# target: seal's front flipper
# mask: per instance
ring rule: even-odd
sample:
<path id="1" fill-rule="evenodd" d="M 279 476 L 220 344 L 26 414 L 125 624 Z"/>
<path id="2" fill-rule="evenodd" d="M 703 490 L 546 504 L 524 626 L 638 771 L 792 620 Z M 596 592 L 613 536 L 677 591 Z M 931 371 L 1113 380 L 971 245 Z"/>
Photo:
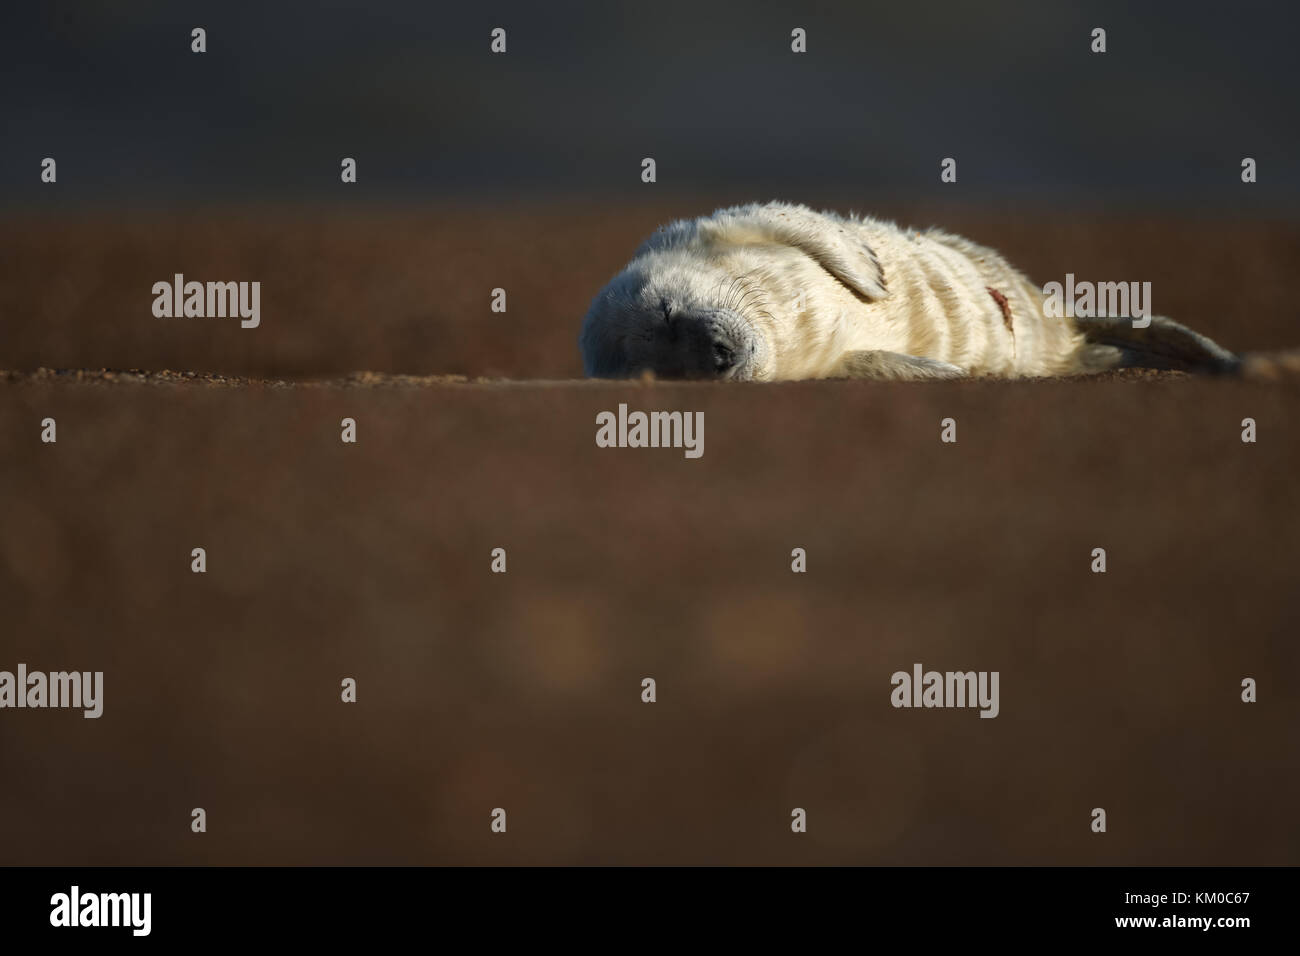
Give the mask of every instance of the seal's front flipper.
<path id="1" fill-rule="evenodd" d="M 957 366 L 924 357 L 892 352 L 871 350 L 845 352 L 830 377 L 883 380 L 933 380 L 963 378 L 967 375 L 966 370 Z"/>
<path id="2" fill-rule="evenodd" d="M 1085 351 L 1083 361 L 1087 370 L 1096 371 L 1111 368 L 1135 367 L 1229 374 L 1238 373 L 1241 362 L 1239 357 L 1208 338 L 1172 320 L 1153 316 L 1145 327 L 1136 326 L 1130 318 L 1078 317 L 1074 320 L 1091 348 Z"/>

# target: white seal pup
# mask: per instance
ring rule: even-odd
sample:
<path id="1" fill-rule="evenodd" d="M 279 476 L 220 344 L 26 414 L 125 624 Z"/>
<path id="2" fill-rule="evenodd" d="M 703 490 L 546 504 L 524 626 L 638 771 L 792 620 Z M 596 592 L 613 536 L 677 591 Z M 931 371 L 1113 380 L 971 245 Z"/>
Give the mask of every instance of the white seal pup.
<path id="1" fill-rule="evenodd" d="M 1241 358 L 1170 319 L 1151 317 L 1145 328 L 1126 318 L 1065 318 L 1045 315 L 1043 292 L 993 250 L 941 231 L 911 232 L 882 221 L 817 212 L 800 205 L 769 203 L 735 207 L 663 227 L 639 247 L 631 262 L 594 298 L 578 339 L 587 376 L 602 377 L 711 378 L 762 381 L 817 378 L 931 379 L 967 376 L 1026 377 L 1071 375 L 1128 366 L 1234 373 Z"/>

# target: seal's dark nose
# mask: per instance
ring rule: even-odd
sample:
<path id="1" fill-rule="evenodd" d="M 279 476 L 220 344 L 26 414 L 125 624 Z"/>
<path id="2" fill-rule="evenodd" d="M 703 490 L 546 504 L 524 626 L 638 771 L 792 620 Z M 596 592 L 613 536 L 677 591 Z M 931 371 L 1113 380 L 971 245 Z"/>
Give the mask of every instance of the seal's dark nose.
<path id="1" fill-rule="evenodd" d="M 734 350 L 727 344 L 716 341 L 713 345 L 713 356 L 715 372 L 721 374 L 731 369 L 736 363 Z"/>

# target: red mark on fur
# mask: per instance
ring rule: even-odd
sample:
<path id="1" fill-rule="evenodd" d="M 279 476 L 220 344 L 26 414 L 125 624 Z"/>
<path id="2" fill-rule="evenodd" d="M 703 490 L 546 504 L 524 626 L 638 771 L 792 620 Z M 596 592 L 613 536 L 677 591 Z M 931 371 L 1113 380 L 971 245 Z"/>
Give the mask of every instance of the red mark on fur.
<path id="1" fill-rule="evenodd" d="M 1008 300 L 1005 295 L 992 287 L 985 287 L 1001 310 L 1006 327 L 1014 333 L 1012 318 Z"/>

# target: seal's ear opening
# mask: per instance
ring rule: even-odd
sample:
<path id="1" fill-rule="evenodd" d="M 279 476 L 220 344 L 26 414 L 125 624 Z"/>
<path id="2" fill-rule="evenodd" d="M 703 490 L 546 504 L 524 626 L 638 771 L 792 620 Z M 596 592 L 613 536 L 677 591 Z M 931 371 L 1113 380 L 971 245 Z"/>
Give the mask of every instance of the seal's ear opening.
<path id="1" fill-rule="evenodd" d="M 817 213 L 803 206 L 780 203 L 757 204 L 719 211 L 712 218 L 698 221 L 697 226 L 701 238 L 724 242 L 774 242 L 798 249 L 816 262 L 832 276 L 864 301 L 880 300 L 888 295 L 882 270 L 874 253 L 849 224 L 835 216 Z"/>

